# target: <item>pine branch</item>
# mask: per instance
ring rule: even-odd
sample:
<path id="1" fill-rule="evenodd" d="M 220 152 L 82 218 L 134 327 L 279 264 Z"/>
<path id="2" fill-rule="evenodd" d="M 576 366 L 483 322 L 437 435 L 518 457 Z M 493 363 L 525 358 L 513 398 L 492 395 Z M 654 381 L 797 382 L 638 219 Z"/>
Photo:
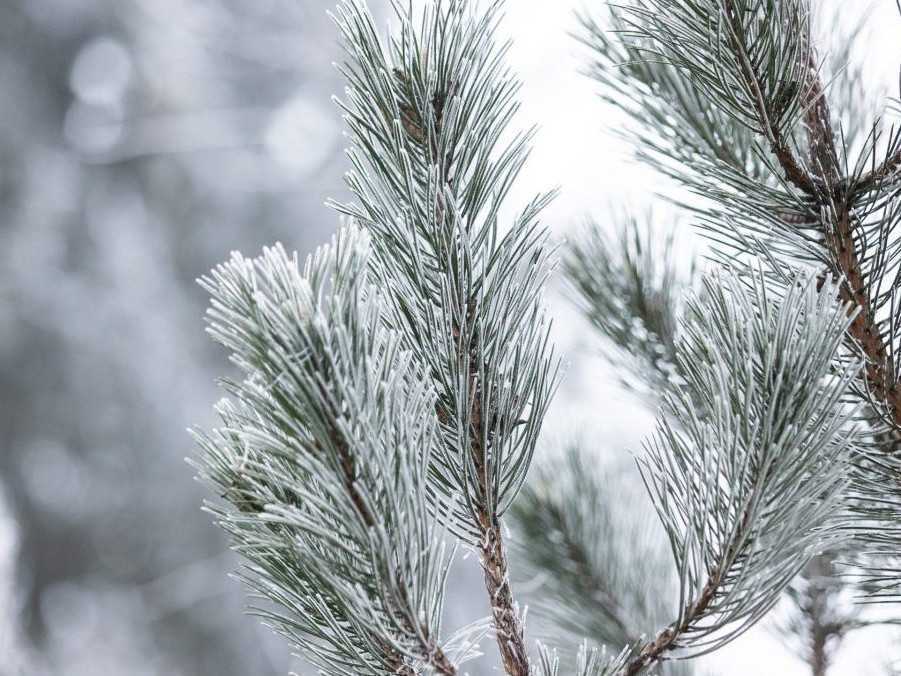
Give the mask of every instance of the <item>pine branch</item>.
<path id="1" fill-rule="evenodd" d="M 626 476 L 599 471 L 591 465 L 599 461 L 573 446 L 564 457 L 548 462 L 525 487 L 513 510 L 517 559 L 521 566 L 523 579 L 531 578 L 530 615 L 549 627 L 545 637 L 556 645 L 577 644 L 588 637 L 594 645 L 632 645 L 672 615 L 672 608 L 666 601 L 674 577 L 659 532 L 651 527 L 647 514 L 632 507 L 639 498 L 626 483 Z M 685 663 L 676 663 L 660 673 L 672 675 L 690 673 Z"/>
<path id="2" fill-rule="evenodd" d="M 467 0 L 448 0 L 429 7 L 416 20 L 409 9 L 395 3 L 400 32 L 384 46 L 367 12 L 355 1 L 341 4 L 338 19 L 350 58 L 342 70 L 349 84 L 344 108 L 353 143 L 348 184 L 358 203 L 337 207 L 371 232 L 378 273 L 387 292 L 386 322 L 403 334 L 406 347 L 415 355 L 437 391 L 435 415 L 439 423 L 441 450 L 432 466 L 433 499 L 439 509 L 456 494 L 461 497 L 454 515 L 456 531 L 480 552 L 499 647 L 507 673 L 519 676 L 530 672 L 522 625 L 509 581 L 507 556 L 502 536 L 502 518 L 525 479 L 558 369 L 548 344 L 548 326 L 540 299 L 552 252 L 537 216 L 551 195 L 537 197 L 505 231 L 499 224 L 499 209 L 525 159 L 529 134 L 516 135 L 506 146 L 500 145 L 515 111 L 518 85 L 503 66 L 504 49 L 493 42 L 500 3 L 477 15 Z"/>
<path id="3" fill-rule="evenodd" d="M 901 395 L 892 376 L 894 369 L 880 330 L 876 324 L 873 304 L 864 282 L 864 273 L 854 232 L 853 200 L 843 184 L 848 182 L 843 179 L 831 121 L 831 113 L 824 88 L 819 76 L 812 46 L 808 45 L 806 53 L 800 56 L 810 70 L 811 75 L 804 102 L 804 124 L 807 131 L 809 163 L 815 173 L 815 180 L 804 185 L 794 180 L 814 201 L 814 208 L 831 214 L 832 228 L 824 231 L 824 243 L 829 250 L 836 270 L 842 277 L 841 298 L 861 308 L 848 330 L 868 357 L 865 373 L 868 387 L 875 400 L 885 405 L 894 423 L 901 426 Z M 792 158 L 788 158 L 774 148 L 775 155 L 790 178 L 798 163 Z M 730 0 L 723 0 L 729 12 L 735 14 Z M 861 183 L 857 183 L 858 189 L 864 189 Z"/>
<path id="4" fill-rule="evenodd" d="M 644 61 L 657 59 L 686 75 L 703 98 L 733 120 L 765 138 L 773 152 L 783 164 L 788 179 L 806 192 L 816 188 L 814 179 L 792 152 L 790 132 L 802 111 L 802 101 L 810 85 L 810 74 L 805 63 L 798 62 L 798 54 L 809 40 L 809 17 L 805 0 L 760 3 L 753 0 L 707 0 L 703 2 L 675 3 L 665 0 L 638 0 L 623 11 L 624 34 L 635 41 Z"/>
<path id="5" fill-rule="evenodd" d="M 643 1 L 610 8 L 614 32 L 609 34 L 593 21 L 583 17 L 588 43 L 596 59 L 590 74 L 605 86 L 601 96 L 624 110 L 641 125 L 628 136 L 638 149 L 639 157 L 693 191 L 697 199 L 676 203 L 701 217 L 699 225 L 727 264 L 747 252 L 774 260 L 786 255 L 795 260 L 816 260 L 823 252 L 808 223 L 816 218 L 805 201 L 805 194 L 786 181 L 777 161 L 769 159 L 770 141 L 760 143 L 759 137 L 769 134 L 781 148 L 796 148 L 795 130 L 802 114 L 800 85 L 810 77 L 806 69 L 778 65 L 799 51 L 798 39 L 808 31 L 806 19 L 798 13 L 797 3 L 767 5 L 760 13 L 744 12 L 748 26 L 727 30 L 724 9 L 717 0 L 677 7 L 656 17 L 657 3 Z M 753 70 L 749 78 L 742 55 L 752 54 L 752 63 L 765 65 L 762 71 Z M 722 92 L 722 83 L 730 78 L 745 84 L 734 92 Z M 727 58 L 736 42 L 734 34 L 743 37 L 741 54 Z M 757 102 L 760 89 L 775 96 L 762 107 Z M 686 47 L 684 33 L 692 36 Z"/>
<path id="6" fill-rule="evenodd" d="M 898 147 L 892 152 L 876 167 L 870 170 L 845 188 L 847 190 L 852 190 L 856 192 L 868 192 L 880 188 L 887 183 L 894 183 L 901 179 L 901 147 Z"/>
<path id="7" fill-rule="evenodd" d="M 432 444 L 437 431 L 430 414 L 436 397 L 402 347 L 400 336 L 382 327 L 383 310 L 369 276 L 368 238 L 351 228 L 309 259 L 304 269 L 278 245 L 252 261 L 236 255 L 201 281 L 213 297 L 209 316 L 211 336 L 226 347 L 245 378 L 240 382 L 225 382 L 231 398 L 217 406 L 223 425 L 212 433 L 196 435 L 203 453 L 199 462 L 201 477 L 217 488 L 227 504 L 210 507 L 249 564 L 244 579 L 263 598 L 281 609 L 258 611 L 326 674 L 457 674 L 456 666 L 438 639 L 448 559 L 439 545 L 441 533 L 428 508 L 428 471 Z"/>
<path id="8" fill-rule="evenodd" d="M 655 397 L 675 375 L 674 354 L 677 329 L 681 315 L 681 297 L 694 283 L 695 272 L 693 263 L 680 270 L 675 253 L 675 238 L 671 232 L 663 238 L 653 232 L 650 222 L 642 225 L 635 219 L 626 218 L 614 237 L 605 235 L 599 225 L 593 225 L 568 246 L 563 261 L 563 272 L 577 296 L 577 304 L 592 324 L 615 348 L 606 355 L 615 366 L 628 365 L 629 373 L 622 383 L 631 390 L 648 392 Z"/>
<path id="9" fill-rule="evenodd" d="M 667 576 L 656 570 L 653 553 L 634 548 L 640 528 L 633 524 L 620 534 L 612 517 L 614 505 L 624 501 L 608 496 L 610 489 L 594 488 L 592 472 L 575 456 L 536 477 L 535 487 L 527 489 L 514 511 L 522 539 L 523 558 L 549 578 L 533 595 L 532 614 L 542 613 L 568 634 L 591 637 L 600 644 L 623 645 L 634 642 L 643 631 L 659 624 L 666 613 L 648 613 L 652 603 L 638 609 L 627 602 L 646 594 L 662 596 L 661 584 L 650 584 L 648 580 L 663 581 Z M 581 306 L 600 332 L 635 354 L 633 378 L 625 383 L 634 390 L 636 376 L 654 399 L 654 407 L 678 374 L 676 367 L 676 327 L 681 314 L 669 240 L 660 252 L 656 242 L 631 220 L 617 239 L 602 235 L 597 226 L 571 246 L 563 268 L 581 297 Z M 787 590 L 797 612 L 789 625 L 780 625 L 780 636 L 797 637 L 797 644 L 790 645 L 805 661 L 823 671 L 828 663 L 828 654 L 847 633 L 862 627 L 852 602 L 850 611 L 838 613 L 836 598 L 863 592 L 846 574 L 840 577 L 831 569 L 836 553 L 819 555 Z M 620 572 L 631 569 L 631 561 L 644 561 L 642 578 L 629 581 Z M 665 326 L 666 341 L 658 341 L 653 333 L 634 327 Z M 642 632 L 627 627 L 638 618 Z M 615 478 L 608 478 L 602 485 L 617 484 Z M 822 567 L 825 560 L 831 562 L 827 570 Z M 665 354 L 664 369 L 658 365 Z M 611 584 L 617 593 L 610 595 Z"/>
<path id="10" fill-rule="evenodd" d="M 862 309 L 849 331 L 869 357 L 866 371 L 867 385 L 873 399 L 886 409 L 893 422 L 901 424 L 901 397 L 894 375 L 895 367 L 876 321 L 867 286 L 852 212 L 855 201 L 846 189 L 850 182 L 843 177 L 831 122 L 831 115 L 811 42 L 809 8 L 805 0 L 790 0 L 762 7 L 744 0 L 727 0 L 680 7 L 665 19 L 651 15 L 664 9 L 656 0 L 648 0 L 631 9 L 635 17 L 629 24 L 635 34 L 656 45 L 656 53 L 674 66 L 684 68 L 706 93 L 710 102 L 741 118 L 753 131 L 764 136 L 787 179 L 805 194 L 808 202 L 801 213 L 829 214 L 830 222 L 821 232 L 831 270 L 845 279 L 841 295 Z M 806 130 L 808 158 L 805 164 L 793 153 L 790 135 L 796 120 L 802 120 Z M 741 84 L 738 95 L 725 92 L 716 77 L 716 68 L 724 68 Z M 709 40 L 721 42 L 721 51 L 714 51 Z M 710 27 L 722 25 L 716 32 Z M 692 38 L 686 46 L 686 35 Z M 885 163 L 891 167 L 891 156 Z"/>
<path id="11" fill-rule="evenodd" d="M 756 11 L 745 3 L 738 7 L 735 0 L 721 0 L 730 46 L 740 65 L 741 78 L 752 97 L 758 128 L 769 141 L 771 149 L 785 172 L 786 178 L 807 194 L 823 191 L 824 185 L 808 172 L 795 157 L 789 142 L 777 118 L 773 117 L 778 111 L 771 101 L 779 101 L 781 105 L 786 105 L 782 92 L 766 95 L 760 75 L 752 63 L 745 40 L 747 29 L 743 21 L 750 13 L 754 22 Z M 822 104 L 823 96 L 818 80 L 808 82 L 789 79 L 785 84 L 792 88 L 790 96 L 797 96 L 798 91 L 808 90 L 808 100 L 804 110 L 807 115 L 812 115 L 811 104 L 815 107 Z M 798 23 L 791 29 L 798 28 L 802 31 L 801 41 L 810 41 L 809 13 L 803 2 L 786 2 Z M 767 23 L 773 22 L 773 18 L 767 17 Z M 812 72 L 816 64 L 809 63 Z"/>
<path id="12" fill-rule="evenodd" d="M 836 139 L 822 71 L 810 35 L 810 9 L 807 0 L 761 3 L 738 0 L 707 0 L 695 3 L 671 3 L 660 0 L 640 0 L 621 10 L 621 40 L 630 54 L 645 62 L 640 68 L 631 64 L 619 78 L 621 89 L 644 92 L 633 97 L 665 111 L 665 103 L 675 110 L 667 123 L 663 114 L 634 113 L 641 124 L 656 124 L 666 130 L 670 141 L 644 143 L 657 166 L 692 190 L 699 199 L 683 205 L 700 215 L 699 227 L 713 242 L 715 256 L 727 264 L 741 264 L 754 255 L 765 264 L 774 285 L 786 285 L 797 267 L 814 266 L 841 280 L 840 297 L 855 306 L 857 316 L 849 327 L 849 353 L 863 352 L 867 363 L 852 391 L 856 399 L 868 402 L 867 419 L 874 433 L 867 448 L 858 454 L 855 484 L 865 543 L 877 554 L 887 554 L 901 542 L 901 533 L 894 525 L 901 516 L 901 463 L 897 451 L 901 419 L 901 361 L 896 356 L 901 344 L 901 321 L 896 310 L 901 300 L 901 242 L 896 225 L 901 219 L 901 192 L 897 180 L 897 158 L 901 152 L 901 135 L 894 129 L 884 136 L 875 122 L 857 162 L 849 162 L 845 139 Z M 732 122 L 722 123 L 723 139 L 710 134 L 697 110 L 707 105 Z M 899 572 L 877 572 L 886 591 L 898 588 Z M 692 153 L 679 150 L 675 141 L 689 136 L 713 141 L 691 145 Z M 684 121 L 692 132 L 672 132 L 674 121 Z M 866 129 L 866 122 L 855 118 L 851 126 L 856 130 Z M 680 94 L 693 86 L 697 93 L 695 99 Z M 730 140 L 737 147 L 730 152 L 722 149 Z M 735 133 L 740 126 L 752 134 Z"/>
<path id="13" fill-rule="evenodd" d="M 747 285 L 732 275 L 705 279 L 705 298 L 693 303 L 678 357 L 687 384 L 666 398 L 666 413 L 641 465 L 642 474 L 670 541 L 681 584 L 679 617 L 634 653 L 621 673 L 635 676 L 676 650 L 684 657 L 714 650 L 742 633 L 773 606 L 788 583 L 813 556 L 835 544 L 840 537 L 839 509 L 846 494 L 850 436 L 848 426 L 854 415 L 841 402 L 860 365 L 850 365 L 834 376 L 833 363 L 849 321 L 847 307 L 834 304 L 830 291 L 818 292 L 814 281 L 798 280 L 780 300 L 772 297 L 759 277 Z"/>
<path id="14" fill-rule="evenodd" d="M 869 626 L 870 620 L 861 617 L 862 606 L 854 601 L 866 590 L 857 584 L 845 566 L 854 558 L 846 551 L 822 553 L 812 559 L 801 574 L 789 587 L 788 596 L 794 605 L 789 615 L 775 625 L 775 634 L 805 662 L 813 676 L 823 676 L 829 671 L 834 656 L 839 650 L 848 633 Z M 845 570 L 835 570 L 837 564 Z"/>
<path id="15" fill-rule="evenodd" d="M 636 149 L 639 157 L 662 172 L 679 180 L 684 165 L 690 165 L 699 158 L 708 157 L 734 169 L 756 173 L 767 168 L 759 166 L 753 153 L 747 152 L 753 144 L 747 128 L 715 106 L 711 106 L 683 72 L 662 59 L 646 58 L 645 49 L 650 42 L 628 29 L 629 7 L 607 4 L 608 14 L 605 26 L 586 14 L 578 16 L 583 30 L 577 37 L 591 50 L 591 63 L 587 74 L 602 86 L 599 94 L 606 103 L 621 110 L 639 123 L 639 129 L 626 131 L 624 136 Z"/>

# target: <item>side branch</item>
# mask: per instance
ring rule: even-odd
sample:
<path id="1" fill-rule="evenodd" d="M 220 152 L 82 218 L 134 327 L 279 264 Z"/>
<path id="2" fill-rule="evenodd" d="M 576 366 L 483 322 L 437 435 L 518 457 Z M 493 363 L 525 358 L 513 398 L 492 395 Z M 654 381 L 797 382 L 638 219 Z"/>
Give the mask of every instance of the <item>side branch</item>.
<path id="1" fill-rule="evenodd" d="M 690 630 L 693 624 L 707 612 L 735 560 L 740 552 L 741 535 L 747 530 L 751 522 L 751 509 L 745 508 L 736 536 L 730 544 L 721 565 L 711 572 L 697 600 L 689 605 L 681 621 L 662 630 L 654 640 L 644 645 L 638 654 L 629 661 L 622 672 L 622 676 L 637 676 L 649 667 L 662 659 L 667 652 L 675 648 L 680 637 Z M 748 504 L 754 504 L 751 499 Z"/>
<path id="2" fill-rule="evenodd" d="M 357 478 L 356 463 L 338 429 L 332 426 L 329 432 L 332 441 L 339 454 L 346 491 L 368 529 L 375 527 L 378 521 L 359 491 L 356 482 Z M 407 626 L 405 628 L 413 634 L 422 637 L 421 647 L 428 657 L 429 663 L 441 676 L 456 676 L 457 670 L 440 647 L 430 636 L 426 625 L 419 628 L 414 627 L 405 613 L 401 613 Z M 387 661 L 397 676 L 416 676 L 415 669 L 405 661 L 403 654 L 391 645 L 382 645 Z"/>
<path id="3" fill-rule="evenodd" d="M 627 638 L 629 642 L 634 642 L 639 633 L 630 628 L 624 618 L 624 613 L 620 603 L 611 592 L 608 582 L 602 575 L 598 575 L 591 567 L 588 556 L 582 543 L 575 540 L 569 530 L 564 528 L 561 532 L 564 547 L 571 562 L 575 564 L 575 568 L 580 580 L 584 582 L 584 593 L 604 603 L 608 617 L 622 635 Z M 563 518 L 558 507 L 549 505 L 548 511 L 555 514 L 558 521 L 563 524 Z"/>
<path id="4" fill-rule="evenodd" d="M 654 640 L 646 644 L 635 658 L 629 661 L 622 672 L 622 676 L 638 676 L 646 669 L 662 659 L 666 652 L 674 648 L 680 636 L 687 632 L 695 620 L 703 615 L 711 603 L 720 584 L 720 575 L 716 575 L 709 578 L 701 594 L 696 602 L 692 604 L 681 622 L 674 626 L 670 626 L 661 631 Z"/>
<path id="5" fill-rule="evenodd" d="M 481 446 L 479 433 L 483 419 L 476 375 L 471 375 L 471 382 L 475 384 L 471 417 L 474 437 L 471 447 L 474 464 L 477 472 L 482 503 L 478 515 L 481 534 L 480 556 L 494 624 L 497 644 L 502 657 L 505 671 L 509 676 L 529 676 L 530 668 L 522 624 L 516 607 L 510 582 L 507 559 L 499 519 L 491 513 L 485 504 L 489 490 L 486 482 L 485 461 L 486 449 Z M 475 366 L 471 363 L 470 370 L 475 371 Z"/>
<path id="6" fill-rule="evenodd" d="M 510 583 L 506 555 L 499 524 L 496 520 L 485 529 L 481 547 L 481 556 L 486 587 L 489 597 L 498 646 L 502 656 L 505 672 L 511 676 L 529 676 L 529 663 L 526 649 L 522 624 L 516 608 Z"/>
<path id="7" fill-rule="evenodd" d="M 757 117 L 770 144 L 771 149 L 785 173 L 786 179 L 808 195 L 814 195 L 822 190 L 822 184 L 803 167 L 792 151 L 788 141 L 782 133 L 768 108 L 762 85 L 758 76 L 754 69 L 741 38 L 740 18 L 732 0 L 721 0 L 728 24 L 727 28 L 732 41 L 735 53 L 739 60 L 745 84 L 753 93 Z"/>
<path id="8" fill-rule="evenodd" d="M 482 408 L 480 371 L 479 364 L 481 359 L 475 344 L 469 347 L 468 370 L 469 390 L 471 401 L 468 419 L 471 437 L 469 450 L 477 475 L 479 500 L 477 517 L 480 540 L 480 556 L 493 619 L 496 639 L 506 674 L 510 676 L 530 676 L 530 667 L 522 623 L 518 613 L 510 583 L 507 558 L 499 519 L 490 505 L 489 496 L 491 491 L 487 471 L 487 459 L 493 452 L 483 444 L 490 446 L 500 441 L 492 435 L 482 435 L 483 427 L 491 424 L 491 415 L 486 415 Z M 439 194 L 435 204 L 435 222 L 442 223 L 449 217 L 444 196 Z M 445 157 L 440 167 L 441 177 L 450 177 L 451 169 Z M 473 319 L 475 307 L 468 304 L 464 314 L 468 322 Z M 457 324 L 453 330 L 453 336 L 458 345 L 463 332 Z M 440 130 L 440 118 L 435 119 L 435 128 Z M 448 417 L 439 410 L 439 418 L 444 419 Z M 449 178 L 443 180 L 449 186 Z"/>
<path id="9" fill-rule="evenodd" d="M 850 186 L 854 190 L 860 192 L 865 192 L 874 189 L 884 182 L 895 180 L 901 177 L 901 146 L 896 151 L 884 159 L 880 166 L 870 170 Z"/>

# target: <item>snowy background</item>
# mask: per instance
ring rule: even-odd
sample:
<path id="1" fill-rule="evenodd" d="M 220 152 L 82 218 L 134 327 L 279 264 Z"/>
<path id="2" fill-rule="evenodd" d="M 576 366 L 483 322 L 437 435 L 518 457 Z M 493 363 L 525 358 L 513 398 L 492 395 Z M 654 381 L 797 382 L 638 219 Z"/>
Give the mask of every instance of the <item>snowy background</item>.
<path id="1" fill-rule="evenodd" d="M 215 377 L 226 370 L 224 355 L 205 339 L 201 317 L 205 300 L 193 280 L 236 248 L 250 254 L 276 239 L 303 252 L 328 238 L 337 220 L 322 204 L 327 196 L 344 198 L 340 176 L 346 168 L 339 117 L 330 99 L 342 86 L 330 63 L 341 57 L 326 0 L 0 0 L 0 675 L 275 676 L 295 666 L 286 647 L 243 613 L 244 593 L 227 575 L 237 563 L 199 505 L 204 494 L 183 459 L 192 451 L 185 427 L 210 422 Z M 563 190 L 545 217 L 561 237 L 592 214 L 603 223 L 612 205 L 645 209 L 661 181 L 629 159 L 629 149 L 611 135 L 622 121 L 599 104 L 592 83 L 578 74 L 585 55 L 567 33 L 575 29 L 573 9 L 601 0 L 510 0 L 503 30 L 514 39 L 510 60 L 524 81 L 521 124 L 540 124 L 534 153 L 514 197 L 518 204 L 551 185 Z M 640 402 L 621 391 L 609 369 L 597 357 L 597 341 L 558 293 L 552 295 L 555 333 L 570 366 L 544 435 L 548 453 L 574 437 L 597 449 L 599 462 L 627 463 L 654 420 Z M 872 7 L 871 29 L 855 56 L 867 60 L 874 86 L 897 87 L 901 22 L 894 1 L 828 0 L 851 18 Z M 765 625 L 698 666 L 722 676 L 807 673 Z M 876 675 L 890 653 L 892 635 L 869 631 L 847 641 L 832 674 Z M 470 560 L 458 587 L 469 589 L 449 613 L 449 626 L 487 612 Z M 471 672 L 492 673 L 490 660 Z"/>

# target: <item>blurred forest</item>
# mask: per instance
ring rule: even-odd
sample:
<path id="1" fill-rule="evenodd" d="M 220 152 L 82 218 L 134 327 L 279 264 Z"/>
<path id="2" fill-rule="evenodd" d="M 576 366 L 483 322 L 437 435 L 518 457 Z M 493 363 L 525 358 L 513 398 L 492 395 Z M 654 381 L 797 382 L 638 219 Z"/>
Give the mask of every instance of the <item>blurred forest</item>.
<path id="1" fill-rule="evenodd" d="M 331 0 L 4 0 L 0 10 L 0 496 L 0 674 L 258 675 L 286 673 L 291 663 L 288 647 L 244 613 L 244 590 L 227 576 L 238 564 L 200 504 L 205 494 L 183 459 L 193 452 L 185 427 L 210 421 L 216 376 L 226 372 L 225 356 L 205 337 L 201 318 L 207 298 L 193 281 L 234 249 L 253 252 L 276 239 L 304 253 L 333 232 L 337 218 L 322 204 L 327 196 L 342 197 L 343 149 L 339 113 L 329 98 L 342 87 L 332 62 L 341 59 L 337 36 L 326 13 Z"/>

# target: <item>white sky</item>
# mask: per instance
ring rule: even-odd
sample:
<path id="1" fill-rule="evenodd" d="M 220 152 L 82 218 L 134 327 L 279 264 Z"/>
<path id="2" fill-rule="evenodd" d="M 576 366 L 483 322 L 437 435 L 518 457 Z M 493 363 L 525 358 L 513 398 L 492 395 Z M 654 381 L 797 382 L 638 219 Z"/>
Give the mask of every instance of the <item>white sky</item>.
<path id="1" fill-rule="evenodd" d="M 536 123 L 541 127 L 532 157 L 520 181 L 516 203 L 524 203 L 533 193 L 559 184 L 563 192 L 544 217 L 560 235 L 581 224 L 589 212 L 602 220 L 609 205 L 629 205 L 640 208 L 653 202 L 653 192 L 661 186 L 659 177 L 631 161 L 628 148 L 611 136 L 619 120 L 596 99 L 594 84 L 579 74 L 581 47 L 567 34 L 576 29 L 573 10 L 587 3 L 570 0 L 508 0 L 504 30 L 515 40 L 509 60 L 524 82 L 521 124 Z M 555 300 L 553 305 L 558 343 L 573 364 L 550 417 L 548 437 L 564 439 L 578 431 L 579 437 L 612 451 L 638 448 L 642 437 L 649 431 L 652 419 L 639 403 L 621 392 L 600 360 L 591 357 L 591 338 L 566 304 Z M 718 653 L 697 662 L 702 671 L 726 676 L 807 675 L 809 670 L 788 652 L 766 627 L 760 626 Z M 855 0 L 819 0 L 828 6 L 839 8 L 839 17 L 853 21 L 870 6 L 873 13 L 871 33 L 861 45 L 861 56 L 867 58 L 875 82 L 884 82 L 895 96 L 898 90 L 898 67 L 901 62 L 901 21 L 894 0 L 882 0 L 872 3 Z M 868 630 L 846 640 L 831 672 L 831 676 L 885 674 L 883 666 L 890 653 L 892 635 Z M 593 0 L 592 5 L 601 10 L 602 0 Z"/>

